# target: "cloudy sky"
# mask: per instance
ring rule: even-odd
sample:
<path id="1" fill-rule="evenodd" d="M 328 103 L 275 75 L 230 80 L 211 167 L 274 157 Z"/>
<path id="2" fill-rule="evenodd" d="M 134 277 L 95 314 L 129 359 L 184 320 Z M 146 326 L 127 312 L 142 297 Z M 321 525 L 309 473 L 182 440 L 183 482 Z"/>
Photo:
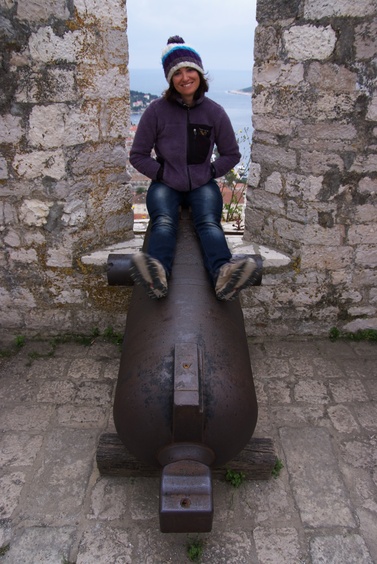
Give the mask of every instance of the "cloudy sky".
<path id="1" fill-rule="evenodd" d="M 219 0 L 191 0 L 187 2 L 181 2 L 177 0 L 127 0 L 128 34 L 130 57 L 130 68 L 161 68 L 161 52 L 170 35 L 179 35 L 199 52 L 206 70 L 219 69 L 226 69 L 247 70 L 252 68 L 253 60 L 253 52 L 254 30 L 256 25 L 255 16 L 255 10 L 256 0 L 232 0 L 226 3 Z"/>

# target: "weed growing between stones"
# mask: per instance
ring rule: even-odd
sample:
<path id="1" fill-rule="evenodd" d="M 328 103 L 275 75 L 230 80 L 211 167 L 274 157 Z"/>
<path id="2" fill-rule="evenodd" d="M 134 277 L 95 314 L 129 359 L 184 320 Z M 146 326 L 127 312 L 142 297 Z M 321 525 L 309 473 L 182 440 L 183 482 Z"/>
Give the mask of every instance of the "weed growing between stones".
<path id="1" fill-rule="evenodd" d="M 275 479 L 279 477 L 281 471 L 284 467 L 284 465 L 282 461 L 278 458 L 277 458 L 276 462 L 272 471 L 272 475 Z"/>
<path id="2" fill-rule="evenodd" d="M 189 559 L 193 562 L 199 562 L 202 556 L 204 548 L 204 544 L 203 540 L 199 539 L 193 539 L 195 540 L 191 540 L 187 546 L 187 554 Z"/>
<path id="3" fill-rule="evenodd" d="M 226 481 L 230 483 L 233 487 L 237 488 L 241 486 L 241 484 L 245 481 L 246 475 L 242 472 L 237 472 L 231 469 L 227 469 L 225 477 Z"/>
<path id="4" fill-rule="evenodd" d="M 329 330 L 329 336 L 330 340 L 335 341 L 339 339 L 344 339 L 356 341 L 377 341 L 377 330 L 373 329 L 369 329 L 359 330 L 355 332 L 341 332 L 338 328 L 334 327 Z"/>
<path id="5" fill-rule="evenodd" d="M 45 341 L 50 345 L 50 349 L 45 353 L 41 353 L 36 351 L 32 351 L 27 355 L 31 361 L 42 358 L 49 358 L 54 356 L 57 346 L 61 344 L 70 343 L 75 343 L 84 346 L 91 346 L 97 338 L 101 337 L 107 341 L 118 346 L 120 349 L 123 341 L 123 335 L 117 333 L 109 326 L 102 335 L 98 328 L 94 328 L 89 334 L 79 334 L 69 333 L 57 336 Z M 16 354 L 25 345 L 27 341 L 24 336 L 17 336 L 15 340 L 14 346 L 6 350 L 0 350 L 0 358 L 8 358 Z M 44 339 L 39 339 L 31 339 L 31 342 L 44 341 Z"/>
<path id="6" fill-rule="evenodd" d="M 10 548 L 10 544 L 6 544 L 8 545 L 5 545 L 1 547 L 0 548 L 0 557 L 5 555 L 9 550 Z"/>

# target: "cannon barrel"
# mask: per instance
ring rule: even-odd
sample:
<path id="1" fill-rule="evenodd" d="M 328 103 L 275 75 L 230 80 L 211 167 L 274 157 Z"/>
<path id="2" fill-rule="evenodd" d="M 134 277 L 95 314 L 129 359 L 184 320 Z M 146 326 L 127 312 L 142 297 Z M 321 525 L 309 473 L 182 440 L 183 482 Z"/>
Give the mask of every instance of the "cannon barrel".
<path id="1" fill-rule="evenodd" d="M 252 436 L 257 420 L 258 411 L 242 311 L 239 301 L 225 302 L 217 300 L 204 267 L 200 248 L 190 219 L 186 213 L 180 220 L 176 255 L 167 298 L 152 301 L 141 286 L 135 286 L 128 312 L 113 411 L 117 433 L 128 450 L 141 462 L 161 468 L 160 505 L 160 528 L 162 532 L 202 532 L 211 530 L 213 513 L 211 467 L 226 464 L 244 448 Z M 129 283 L 130 256 L 109 255 L 108 281 L 113 284 Z"/>

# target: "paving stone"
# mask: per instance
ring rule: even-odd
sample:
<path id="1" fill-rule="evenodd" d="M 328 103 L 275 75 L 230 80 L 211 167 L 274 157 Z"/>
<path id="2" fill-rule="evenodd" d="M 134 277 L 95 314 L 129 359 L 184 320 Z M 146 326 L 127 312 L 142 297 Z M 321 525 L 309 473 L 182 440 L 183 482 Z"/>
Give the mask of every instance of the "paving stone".
<path id="1" fill-rule="evenodd" d="M 61 564 L 64 560 L 68 561 L 69 552 L 74 540 L 75 531 L 74 527 L 51 528 L 47 527 L 32 527 L 26 529 L 16 536 L 10 545 L 10 549 L 2 559 L 2 564 Z"/>
<path id="2" fill-rule="evenodd" d="M 335 406 L 330 406 L 328 409 L 328 414 L 336 430 L 341 433 L 347 433 L 351 434 L 361 430 L 351 411 L 347 406 L 341 405 L 337 405 Z"/>
<path id="3" fill-rule="evenodd" d="M 73 380 L 78 379 L 82 381 L 85 380 L 97 380 L 100 378 L 102 367 L 101 363 L 94 359 L 87 358 L 83 359 L 79 358 L 72 361 L 70 364 L 67 375 L 69 379 Z"/>
<path id="4" fill-rule="evenodd" d="M 77 391 L 75 395 L 74 403 L 78 405 L 82 405 L 86 404 L 98 406 L 109 406 L 111 401 L 112 391 L 112 385 L 107 383 L 99 382 L 82 382 L 77 385 Z"/>
<path id="5" fill-rule="evenodd" d="M 354 527 L 355 523 L 350 507 L 350 503 L 343 483 L 340 478 L 335 455 L 331 443 L 329 434 L 326 429 L 318 428 L 301 427 L 300 429 L 284 428 L 280 430 L 284 450 L 286 457 L 288 470 L 290 474 L 293 491 L 304 524 L 313 527 L 345 526 Z"/>
<path id="6" fill-rule="evenodd" d="M 100 477 L 93 488 L 91 496 L 91 510 L 87 518 L 94 519 L 101 521 L 112 521 L 125 518 L 125 516 L 129 511 L 129 487 L 127 487 L 127 480 L 119 478 L 114 478 Z"/>
<path id="7" fill-rule="evenodd" d="M 283 521 L 287 523 L 293 520 L 294 510 L 292 506 L 290 492 L 286 490 L 285 484 L 282 479 L 274 479 L 265 483 L 261 481 L 251 485 L 240 498 L 240 504 L 243 511 L 246 516 L 253 517 L 256 523 L 266 525 L 266 523 L 272 526 Z"/>
<path id="8" fill-rule="evenodd" d="M 10 430 L 17 431 L 44 431 L 48 428 L 53 412 L 53 408 L 49 406 L 37 405 L 17 405 L 10 407 L 5 407 L 0 414 L 0 428 L 4 431 Z"/>
<path id="9" fill-rule="evenodd" d="M 301 380 L 295 385 L 294 390 L 294 397 L 297 402 L 303 402 L 313 404 L 325 404 L 329 403 L 330 399 L 328 393 L 325 383 L 319 381 L 313 380 Z"/>
<path id="10" fill-rule="evenodd" d="M 59 380 L 47 380 L 42 382 L 37 397 L 37 401 L 40 402 L 63 404 L 65 403 L 72 402 L 76 394 L 76 388 L 74 383 L 69 381 Z"/>
<path id="11" fill-rule="evenodd" d="M 0 439 L 0 466 L 20 466 L 20 467 L 33 465 L 34 461 L 43 442 L 43 437 L 39 435 L 32 435 L 22 432 L 24 433 L 7 433 L 2 435 Z"/>
<path id="12" fill-rule="evenodd" d="M 116 563 L 123 564 L 133 564 L 132 556 L 133 546 L 129 539 L 129 532 L 119 528 L 104 527 L 96 525 L 91 528 L 86 530 L 81 540 L 77 557 L 76 564 L 92 564 L 96 563 L 107 564 L 112 564 Z"/>
<path id="13" fill-rule="evenodd" d="M 375 432 L 377 431 L 377 405 L 374 405 L 370 402 L 366 402 L 363 404 L 355 405 L 354 408 L 357 418 L 360 424 L 366 431 Z"/>
<path id="14" fill-rule="evenodd" d="M 349 535 L 339 535 L 319 537 L 312 539 L 310 551 L 312 558 L 312 564 L 321 564 L 325 563 L 340 564 L 374 564 L 369 552 L 363 539 L 358 535 L 353 534 Z"/>
<path id="15" fill-rule="evenodd" d="M 26 497 L 22 512 L 23 519 L 35 519 L 39 523 L 51 524 L 70 520 L 79 514 L 86 490 L 88 479 L 91 473 L 91 466 L 87 463 L 94 455 L 97 438 L 94 432 L 87 430 L 67 429 L 55 429 L 47 436 L 43 450 L 43 457 L 39 466 L 35 472 L 32 485 Z"/>
<path id="16" fill-rule="evenodd" d="M 26 480 L 25 474 L 21 472 L 15 472 L 0 477 L 0 519 L 3 520 L 11 517 L 13 512 L 18 504 L 21 491 Z"/>
<path id="17" fill-rule="evenodd" d="M 300 562 L 301 558 L 298 534 L 294 528 L 289 528 L 271 529 L 258 526 L 253 533 L 256 546 L 257 555 L 259 564 L 289 563 Z"/>
<path id="18" fill-rule="evenodd" d="M 214 531 L 214 533 L 208 536 L 205 541 L 202 559 L 203 564 L 250 564 L 256 556 L 251 531 L 243 531 L 233 528 L 233 530 L 225 530 L 218 532 Z"/>
<path id="19" fill-rule="evenodd" d="M 335 381 L 333 380 L 329 382 L 329 387 L 331 392 L 334 399 L 337 403 L 347 403 L 364 402 L 368 400 L 368 395 L 366 391 L 363 383 L 358 379 L 346 380 L 346 382 L 344 378 Z"/>
<path id="20" fill-rule="evenodd" d="M 377 442 L 376 437 L 372 436 L 373 437 L 357 440 L 343 441 L 340 443 L 340 447 L 343 458 L 350 464 L 358 468 L 373 468 L 377 463 Z"/>
<path id="21" fill-rule="evenodd" d="M 93 428 L 104 427 L 110 415 L 105 407 L 90 407 L 80 406 L 64 405 L 57 408 L 57 415 L 58 423 L 66 427 L 81 428 Z"/>

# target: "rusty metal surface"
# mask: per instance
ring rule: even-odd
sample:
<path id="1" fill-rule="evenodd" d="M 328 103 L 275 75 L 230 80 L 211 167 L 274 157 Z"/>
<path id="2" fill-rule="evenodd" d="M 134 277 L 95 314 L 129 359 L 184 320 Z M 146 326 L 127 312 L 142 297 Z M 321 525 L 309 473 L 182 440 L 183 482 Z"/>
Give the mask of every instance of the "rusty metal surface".
<path id="1" fill-rule="evenodd" d="M 248 442 L 253 433 L 257 419 L 257 405 L 241 307 L 238 299 L 233 302 L 222 302 L 217 300 L 203 265 L 200 249 L 190 220 L 184 217 L 180 222 L 177 250 L 167 298 L 155 301 L 148 298 L 143 288 L 135 285 L 128 313 L 124 343 L 114 404 L 114 420 L 118 434 L 129 451 L 141 461 L 151 465 L 158 465 L 157 453 L 175 440 L 201 442 L 214 452 L 214 465 L 223 465 L 237 455 Z M 194 356 L 195 369 L 198 374 L 198 390 L 186 390 L 187 396 L 196 392 L 199 404 L 195 405 L 180 405 L 176 379 L 181 377 L 177 372 L 177 346 L 181 355 Z M 191 438 L 181 417 L 184 411 L 195 415 Z"/>
<path id="2" fill-rule="evenodd" d="M 168 464 L 163 468 L 160 485 L 160 500 L 159 515 L 161 532 L 208 532 L 212 530 L 213 510 L 212 476 L 208 466 L 200 462 L 189 460 L 184 460 Z"/>
<path id="3" fill-rule="evenodd" d="M 107 279 L 109 285 L 121 285 L 132 286 L 134 283 L 130 275 L 130 272 L 132 255 L 128 254 L 120 254 L 114 253 L 108 255 L 107 266 Z"/>

